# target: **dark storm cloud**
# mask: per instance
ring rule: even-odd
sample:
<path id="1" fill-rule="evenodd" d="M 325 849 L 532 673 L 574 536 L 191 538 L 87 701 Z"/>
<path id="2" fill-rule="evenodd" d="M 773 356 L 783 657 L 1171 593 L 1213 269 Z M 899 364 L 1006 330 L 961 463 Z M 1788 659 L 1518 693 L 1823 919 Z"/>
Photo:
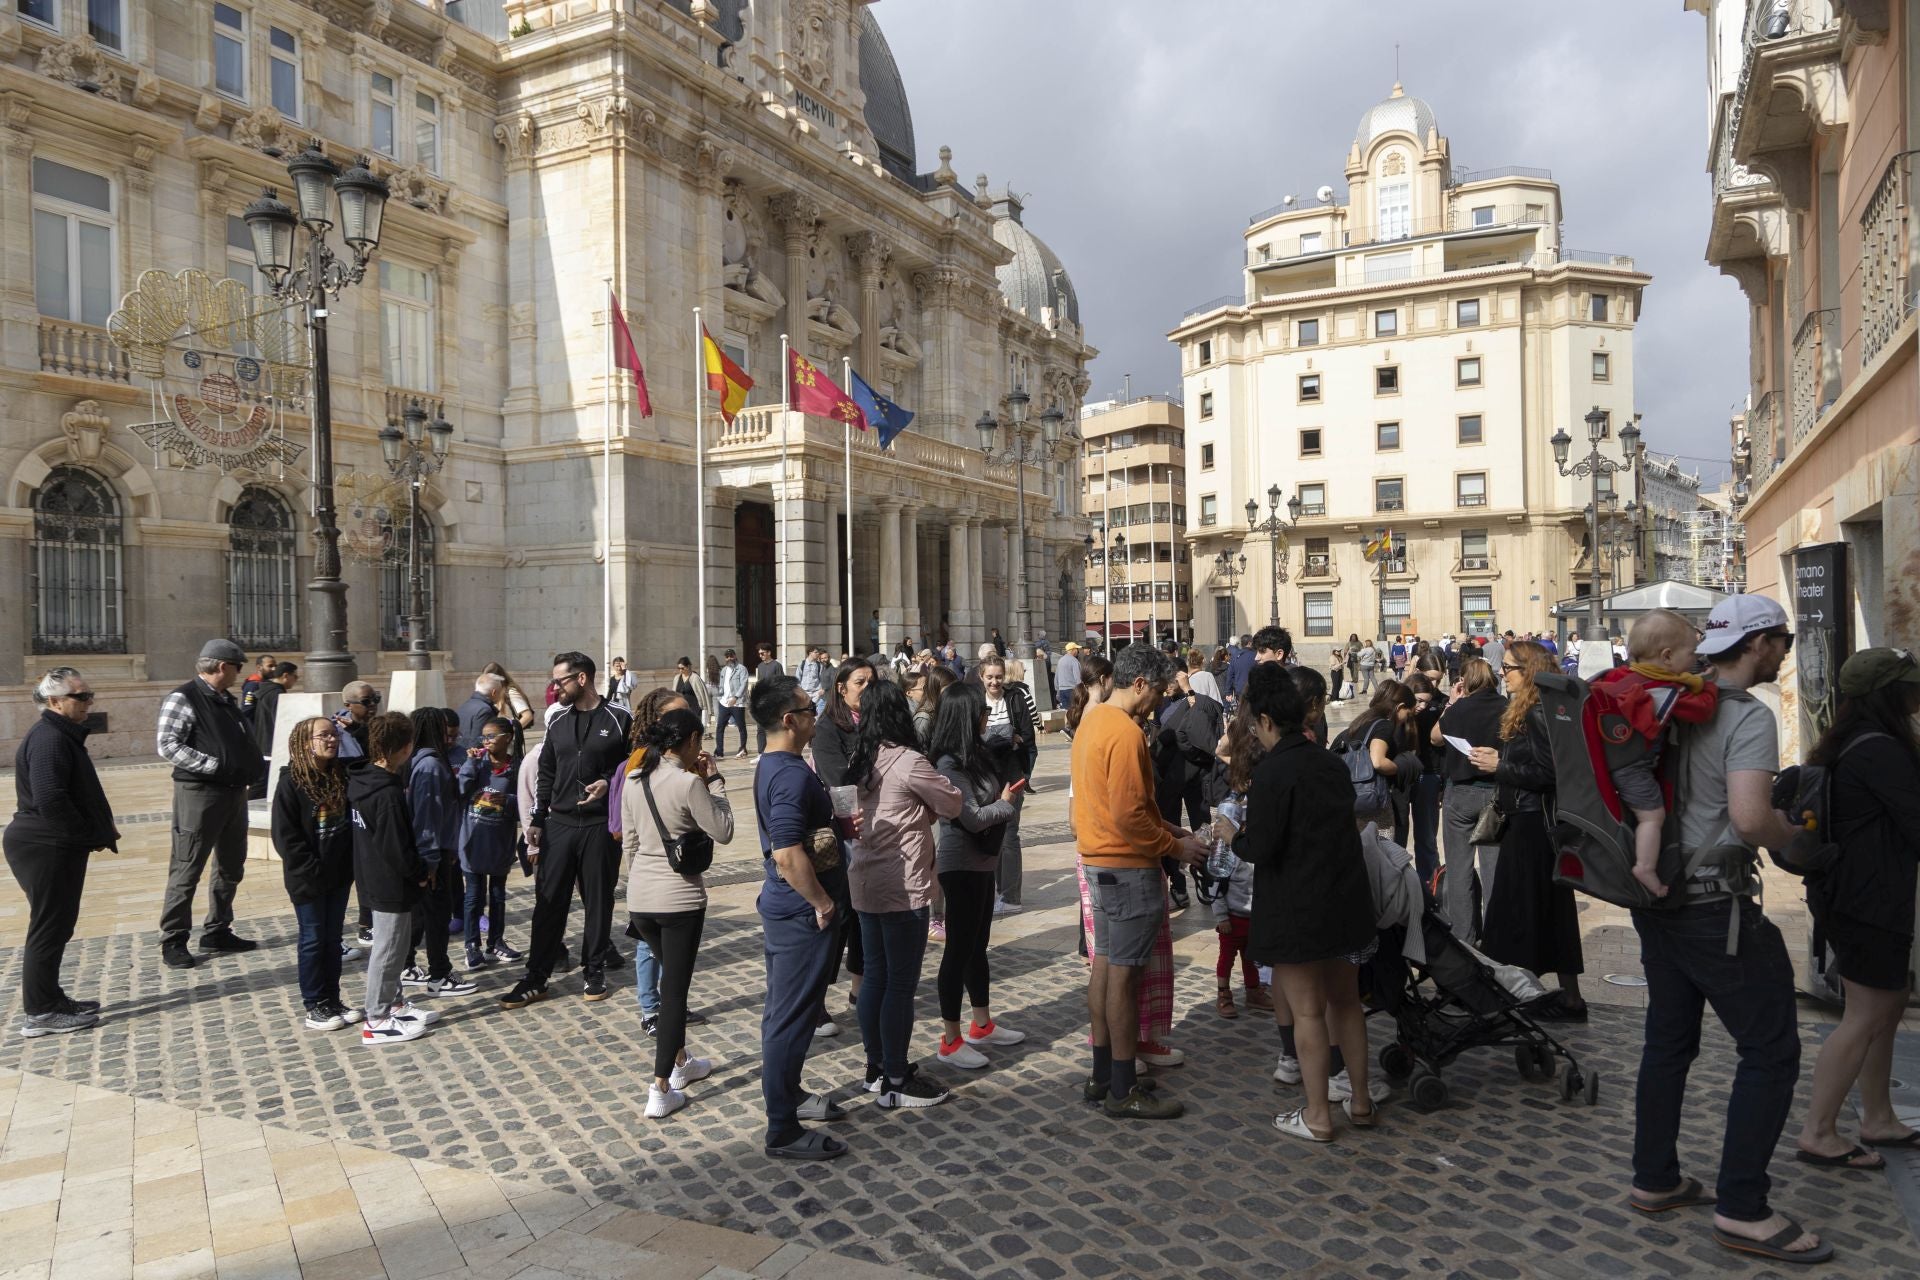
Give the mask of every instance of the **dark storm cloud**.
<path id="1" fill-rule="evenodd" d="M 1394 84 L 1396 44 L 1405 90 L 1430 102 L 1458 166 L 1526 165 L 1549 168 L 1562 186 L 1569 248 L 1628 254 L 1653 277 L 1636 337 L 1636 395 L 1651 449 L 1724 460 L 1728 412 L 1745 393 L 1746 305 L 1735 284 L 1702 261 L 1709 214 L 1705 20 L 1669 0 L 1578 6 L 1551 0 L 1435 4 L 1406 1 L 1175 3 L 1170 0 L 890 0 L 875 7 L 906 81 L 924 170 L 945 143 L 966 186 L 979 171 L 1030 196 L 1025 220 L 1064 259 L 1078 289 L 1089 341 L 1098 348 L 1093 396 L 1115 393 L 1130 372 L 1135 392 L 1177 390 L 1177 358 L 1164 336 L 1190 305 L 1239 288 L 1240 237 L 1249 215 L 1293 194 L 1307 201 L 1322 183 L 1344 191 L 1344 163 L 1358 118 Z M 1716 479 L 1725 465 L 1687 462 Z"/>

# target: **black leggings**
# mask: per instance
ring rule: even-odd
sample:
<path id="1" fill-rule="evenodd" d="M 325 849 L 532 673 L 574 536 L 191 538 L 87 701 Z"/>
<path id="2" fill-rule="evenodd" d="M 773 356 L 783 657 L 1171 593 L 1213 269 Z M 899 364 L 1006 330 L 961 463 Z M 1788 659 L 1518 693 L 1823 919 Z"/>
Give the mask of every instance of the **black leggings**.
<path id="1" fill-rule="evenodd" d="M 974 1008 L 989 1008 L 989 966 L 987 956 L 996 890 L 994 872 L 983 871 L 947 871 L 938 876 L 947 904 L 947 940 L 936 980 L 942 1019 L 957 1022 L 960 1018 L 963 986 Z"/>
<path id="2" fill-rule="evenodd" d="M 631 913 L 631 920 L 644 943 L 652 952 L 659 968 L 660 1013 L 657 1030 L 654 1075 L 662 1080 L 669 1077 L 686 1042 L 688 994 L 706 912 L 703 908 L 694 911 L 673 913 Z"/>

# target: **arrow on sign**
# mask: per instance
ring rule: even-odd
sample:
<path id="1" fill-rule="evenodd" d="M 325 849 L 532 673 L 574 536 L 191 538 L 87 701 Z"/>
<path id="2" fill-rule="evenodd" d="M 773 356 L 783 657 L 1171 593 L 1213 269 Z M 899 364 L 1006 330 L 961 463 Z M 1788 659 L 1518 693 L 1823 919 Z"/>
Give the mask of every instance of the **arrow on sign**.
<path id="1" fill-rule="evenodd" d="M 1805 616 L 1815 623 L 1819 623 L 1824 621 L 1824 611 L 1816 611 Z"/>

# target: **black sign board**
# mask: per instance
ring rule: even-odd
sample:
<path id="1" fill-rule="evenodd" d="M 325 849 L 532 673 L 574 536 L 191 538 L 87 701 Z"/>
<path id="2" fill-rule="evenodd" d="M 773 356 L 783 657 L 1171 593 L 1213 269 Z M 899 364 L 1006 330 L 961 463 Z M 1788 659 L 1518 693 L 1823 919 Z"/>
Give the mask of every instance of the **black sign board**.
<path id="1" fill-rule="evenodd" d="M 1850 597 L 1846 577 L 1846 544 L 1831 543 L 1797 548 L 1793 553 L 1793 609 L 1802 755 L 1809 750 L 1833 720 L 1837 704 L 1837 673 L 1849 652 Z"/>

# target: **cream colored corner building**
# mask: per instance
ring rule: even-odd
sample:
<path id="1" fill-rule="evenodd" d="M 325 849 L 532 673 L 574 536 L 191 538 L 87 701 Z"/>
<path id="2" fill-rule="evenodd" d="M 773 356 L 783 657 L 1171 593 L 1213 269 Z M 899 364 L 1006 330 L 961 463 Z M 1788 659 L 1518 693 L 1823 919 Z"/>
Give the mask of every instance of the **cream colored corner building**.
<path id="1" fill-rule="evenodd" d="M 1278 617 L 1315 661 L 1338 639 L 1417 630 L 1422 636 L 1553 629 L 1550 606 L 1588 590 L 1585 509 L 1592 482 L 1558 476 L 1548 440 L 1561 427 L 1575 437 L 1575 457 L 1587 453 L 1585 416 L 1594 406 L 1610 416 L 1604 451 L 1618 459 L 1617 429 L 1633 416 L 1633 334 L 1648 277 L 1621 255 L 1575 251 L 1563 242 L 1561 190 L 1546 171 L 1511 168 L 1472 173 L 1455 168 L 1431 107 L 1399 88 L 1363 114 L 1344 164 L 1346 196 L 1307 194 L 1252 217 L 1245 232 L 1242 293 L 1191 310 L 1169 336 L 1181 352 L 1198 637 L 1208 642 L 1265 625 L 1272 608 L 1271 543 L 1246 531 L 1249 498 L 1266 521 L 1270 486 L 1301 500 L 1301 519 L 1284 542 Z M 1387 528 L 1405 538 L 1406 556 L 1380 569 L 1363 561 L 1363 544 Z M 1213 569 L 1219 551 L 1248 556 L 1248 570 L 1231 594 Z M 1620 562 L 1621 581 L 1633 581 L 1632 558 Z"/>

